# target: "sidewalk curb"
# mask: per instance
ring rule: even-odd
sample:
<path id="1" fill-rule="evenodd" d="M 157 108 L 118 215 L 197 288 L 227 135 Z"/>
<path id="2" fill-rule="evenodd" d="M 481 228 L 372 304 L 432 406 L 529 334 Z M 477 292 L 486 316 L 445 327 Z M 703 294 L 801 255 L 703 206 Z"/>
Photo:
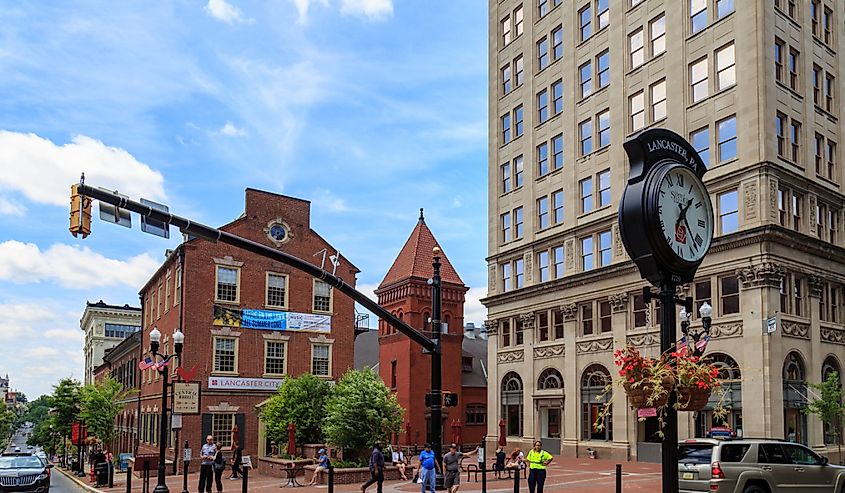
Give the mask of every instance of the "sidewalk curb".
<path id="1" fill-rule="evenodd" d="M 68 478 L 87 491 L 94 493 L 106 493 L 101 490 L 95 488 L 87 484 L 72 473 L 56 466 L 53 470 L 59 472 Z"/>

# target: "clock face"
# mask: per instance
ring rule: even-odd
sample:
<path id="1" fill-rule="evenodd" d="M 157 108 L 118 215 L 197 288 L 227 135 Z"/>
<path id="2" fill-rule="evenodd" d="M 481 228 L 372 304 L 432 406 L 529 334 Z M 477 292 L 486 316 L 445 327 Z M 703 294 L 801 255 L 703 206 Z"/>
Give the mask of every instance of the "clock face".
<path id="1" fill-rule="evenodd" d="M 274 224 L 270 229 L 270 235 L 274 240 L 278 241 L 282 241 L 287 237 L 287 232 L 284 226 L 280 224 Z"/>
<path id="2" fill-rule="evenodd" d="M 713 236 L 714 222 L 711 200 L 703 183 L 690 169 L 684 166 L 671 167 L 663 176 L 657 187 L 657 202 L 659 222 L 663 240 L 677 257 L 688 262 L 699 262 L 709 249 Z"/>

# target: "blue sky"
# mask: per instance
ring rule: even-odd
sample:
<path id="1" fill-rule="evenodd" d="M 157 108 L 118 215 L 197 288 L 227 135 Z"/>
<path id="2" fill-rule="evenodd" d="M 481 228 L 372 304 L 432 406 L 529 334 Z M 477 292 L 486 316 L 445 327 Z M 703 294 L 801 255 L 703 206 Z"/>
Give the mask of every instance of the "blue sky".
<path id="1" fill-rule="evenodd" d="M 419 207 L 425 207 L 427 222 L 470 289 L 467 320 L 481 323 L 485 313 L 477 300 L 485 295 L 486 215 L 487 8 L 481 0 L 281 0 L 275 1 L 187 0 L 174 2 L 0 2 L 0 216 L 0 346 L 5 347 L 0 374 L 9 373 L 13 386 L 35 398 L 63 376 L 81 377 L 83 337 L 78 325 L 86 300 L 138 304 L 137 291 L 175 243 L 140 233 L 138 226 L 128 230 L 94 220 L 92 237 L 78 241 L 67 233 L 69 187 L 84 170 L 88 183 L 167 203 L 174 212 L 217 226 L 233 220 L 243 211 L 243 188 L 254 187 L 312 200 L 312 225 L 360 268 L 359 286 L 370 291 L 379 283 L 416 222 Z"/>

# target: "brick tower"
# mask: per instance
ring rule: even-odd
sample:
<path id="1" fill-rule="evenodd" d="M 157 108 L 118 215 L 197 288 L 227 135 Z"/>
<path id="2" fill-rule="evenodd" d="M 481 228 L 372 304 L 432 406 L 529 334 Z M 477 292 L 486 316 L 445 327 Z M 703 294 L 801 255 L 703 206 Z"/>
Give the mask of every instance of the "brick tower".
<path id="1" fill-rule="evenodd" d="M 422 348 L 405 336 L 380 320 L 379 325 L 379 372 L 384 382 L 396 393 L 399 403 L 406 411 L 402 436 L 394 437 L 393 443 L 419 446 L 430 439 L 429 412 L 425 405 L 425 395 L 431 388 L 431 358 L 422 352 Z M 414 328 L 421 329 L 430 337 L 431 289 L 426 282 L 433 275 L 432 250 L 436 245 L 443 250 L 426 224 L 421 208 L 418 223 L 375 293 L 379 304 Z M 462 384 L 462 352 L 464 305 L 465 294 L 468 290 L 443 251 L 441 255 L 442 299 L 442 317 L 448 328 L 442 336 L 442 380 L 444 392 L 455 392 L 459 394 L 459 407 L 443 409 L 443 436 L 445 442 L 449 437 L 449 422 L 462 417 L 463 401 L 460 397 Z"/>

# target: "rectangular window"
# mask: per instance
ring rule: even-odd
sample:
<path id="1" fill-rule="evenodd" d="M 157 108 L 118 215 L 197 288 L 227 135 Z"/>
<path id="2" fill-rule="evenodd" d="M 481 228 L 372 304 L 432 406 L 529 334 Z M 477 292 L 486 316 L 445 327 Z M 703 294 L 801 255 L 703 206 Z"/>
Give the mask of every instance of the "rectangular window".
<path id="1" fill-rule="evenodd" d="M 581 305 L 581 309 L 580 311 L 581 317 L 582 335 L 593 335 L 593 306 L 591 302 L 587 304 Z"/>
<path id="2" fill-rule="evenodd" d="M 515 87 L 521 86 L 524 81 L 524 60 L 521 55 L 514 59 L 515 73 Z"/>
<path id="3" fill-rule="evenodd" d="M 790 136 L 791 160 L 796 163 L 800 162 L 800 137 L 801 123 L 791 119 L 790 126 Z"/>
<path id="4" fill-rule="evenodd" d="M 548 92 L 545 88 L 537 94 L 537 103 L 538 119 L 539 123 L 543 123 L 548 120 L 549 116 L 548 97 Z"/>
<path id="5" fill-rule="evenodd" d="M 537 43 L 538 70 L 542 70 L 546 68 L 550 62 L 549 54 L 548 49 L 548 40 L 546 37 L 542 37 Z"/>
<path id="6" fill-rule="evenodd" d="M 515 158 L 513 162 L 514 168 L 514 183 L 516 188 L 522 187 L 523 183 L 524 159 L 522 155 L 520 155 Z"/>
<path id="7" fill-rule="evenodd" d="M 514 218 L 514 238 L 518 239 L 522 238 L 524 233 L 523 228 L 523 207 L 519 207 L 513 210 Z"/>
<path id="8" fill-rule="evenodd" d="M 589 4 L 578 12 L 579 20 L 580 40 L 583 41 L 589 38 L 592 34 L 591 23 L 592 17 L 590 5 Z"/>
<path id="9" fill-rule="evenodd" d="M 729 14 L 734 11 L 734 0 L 716 0 L 716 15 L 717 19 L 721 19 Z"/>
<path id="10" fill-rule="evenodd" d="M 553 59 L 556 60 L 560 59 L 563 55 L 562 26 L 559 26 L 553 30 L 551 35 L 552 37 L 552 49 Z"/>
<path id="11" fill-rule="evenodd" d="M 596 8 L 597 26 L 597 30 L 600 30 L 609 25 L 609 0 L 596 0 Z"/>
<path id="12" fill-rule="evenodd" d="M 709 166 L 709 127 L 705 127 L 694 131 L 690 135 L 690 141 L 694 148 L 698 153 L 705 165 L 705 166 Z"/>
<path id="13" fill-rule="evenodd" d="M 316 376 L 323 376 L 327 377 L 330 376 L 330 345 L 320 344 L 312 344 L 312 369 L 311 373 Z"/>
<path id="14" fill-rule="evenodd" d="M 562 133 L 552 138 L 552 146 L 553 162 L 553 166 L 555 170 L 562 168 L 564 163 L 563 158 L 563 148 Z"/>
<path id="15" fill-rule="evenodd" d="M 739 313 L 740 311 L 739 285 L 736 277 L 725 277 L 720 279 L 721 315 L 726 315 Z"/>
<path id="16" fill-rule="evenodd" d="M 593 259 L 593 239 L 591 235 L 590 237 L 582 238 L 581 243 L 582 271 L 587 271 L 592 270 L 594 266 Z"/>
<path id="17" fill-rule="evenodd" d="M 511 177 L 511 170 L 510 163 L 506 163 L 501 166 L 502 183 L 502 187 L 503 193 L 507 193 L 512 190 Z"/>
<path id="18" fill-rule="evenodd" d="M 787 116 L 779 112 L 776 115 L 776 145 L 777 155 L 784 158 L 787 158 L 786 147 L 786 136 Z"/>
<path id="19" fill-rule="evenodd" d="M 162 286 L 163 285 L 159 284 L 158 289 L 158 294 L 156 308 L 156 317 L 160 319 L 162 308 L 163 303 L 164 305 L 164 300 Z"/>
<path id="20" fill-rule="evenodd" d="M 238 288 L 239 282 L 239 269 L 220 266 L 217 266 L 216 273 L 216 301 L 231 302 L 238 302 L 239 298 Z"/>
<path id="21" fill-rule="evenodd" d="M 174 297 L 173 304 L 174 306 L 178 305 L 181 301 L 182 287 L 182 270 L 180 266 L 175 272 L 175 277 L 174 284 L 175 282 L 174 293 Z"/>
<path id="22" fill-rule="evenodd" d="M 514 278 L 515 288 L 518 289 L 524 287 L 524 259 L 518 259 L 514 261 Z"/>
<path id="23" fill-rule="evenodd" d="M 509 113 L 502 116 L 501 118 L 502 140 L 502 144 L 508 144 L 511 140 L 511 117 Z"/>
<path id="24" fill-rule="evenodd" d="M 511 91 L 512 87 L 511 82 L 511 65 L 507 65 L 502 68 L 502 82 L 503 94 L 507 94 Z"/>
<path id="25" fill-rule="evenodd" d="M 828 172 L 827 170 L 827 175 L 829 179 L 834 180 L 836 179 L 836 172 L 835 174 L 836 166 L 836 143 L 835 143 L 828 139 L 826 149 L 827 147 L 826 157 Z"/>
<path id="26" fill-rule="evenodd" d="M 598 206 L 601 207 L 610 205 L 611 199 L 611 177 L 610 170 L 606 170 L 598 174 L 599 190 L 598 197 L 599 201 Z"/>
<path id="27" fill-rule="evenodd" d="M 314 289 L 313 310 L 321 312 L 331 312 L 332 289 L 329 284 L 319 280 L 314 280 Z"/>
<path id="28" fill-rule="evenodd" d="M 711 280 L 706 280 L 704 281 L 695 282 L 694 292 L 695 300 L 695 308 L 693 311 L 693 316 L 698 314 L 701 307 L 705 302 L 712 306 L 712 299 Z"/>
<path id="29" fill-rule="evenodd" d="M 833 36 L 832 32 L 833 20 L 833 11 L 825 7 L 823 14 L 823 28 L 824 32 L 823 39 L 824 43 L 829 46 L 833 46 Z"/>
<path id="30" fill-rule="evenodd" d="M 285 354 L 286 346 L 285 342 L 271 341 L 265 341 L 265 373 L 272 375 L 285 375 Z"/>
<path id="31" fill-rule="evenodd" d="M 563 106 L 562 81 L 558 80 L 552 84 L 553 111 L 555 115 L 559 114 L 563 111 Z"/>
<path id="32" fill-rule="evenodd" d="M 237 371 L 236 362 L 236 354 L 237 342 L 235 338 L 214 337 L 214 372 L 234 373 Z"/>
<path id="33" fill-rule="evenodd" d="M 582 98 L 589 96 L 592 92 L 592 76 L 591 63 L 589 61 L 579 67 L 579 79 L 580 93 Z"/>
<path id="34" fill-rule="evenodd" d="M 607 231 L 599 233 L 599 266 L 609 266 L 612 262 L 612 250 L 611 231 Z"/>
<path id="35" fill-rule="evenodd" d="M 799 52 L 793 48 L 790 48 L 789 53 L 789 86 L 792 90 L 799 91 L 799 73 L 800 67 L 799 56 Z"/>
<path id="36" fill-rule="evenodd" d="M 596 57 L 596 61 L 597 71 L 596 75 L 597 85 L 597 89 L 600 89 L 609 85 L 610 81 L 609 76 L 610 78 L 609 66 L 610 58 L 609 51 L 605 50 Z"/>
<path id="37" fill-rule="evenodd" d="M 552 193 L 552 198 L 553 216 L 554 224 L 559 224 L 563 223 L 564 219 L 563 190 L 559 190 Z"/>
<path id="38" fill-rule="evenodd" d="M 726 234 L 738 231 L 738 203 L 737 190 L 729 191 L 718 195 L 719 216 L 720 234 Z"/>
<path id="39" fill-rule="evenodd" d="M 559 279 L 563 277 L 565 273 L 564 254 L 564 246 L 558 246 L 553 249 L 554 260 L 555 276 L 556 279 Z"/>
<path id="40" fill-rule="evenodd" d="M 691 33 L 694 34 L 702 30 L 706 27 L 708 22 L 707 13 L 707 0 L 690 0 Z"/>
<path id="41" fill-rule="evenodd" d="M 700 101 L 708 96 L 708 67 L 707 58 L 705 57 L 691 64 L 690 69 L 691 101 L 694 103 Z"/>
<path id="42" fill-rule="evenodd" d="M 788 201 L 787 196 L 787 192 L 782 189 L 778 189 L 777 194 L 777 202 L 779 214 L 779 224 L 782 226 L 787 227 L 787 205 Z"/>
<path id="43" fill-rule="evenodd" d="M 502 34 L 502 38 L 503 46 L 507 46 L 512 40 L 511 35 L 511 21 L 509 16 L 504 18 L 501 22 Z"/>
<path id="44" fill-rule="evenodd" d="M 524 341 L 524 322 L 520 319 L 516 319 L 514 327 L 514 337 L 516 345 L 522 345 Z"/>
<path id="45" fill-rule="evenodd" d="M 813 91 L 813 101 L 816 106 L 821 106 L 821 90 L 823 74 L 821 67 L 814 64 L 813 66 L 811 79 Z"/>
<path id="46" fill-rule="evenodd" d="M 515 38 L 523 34 L 524 28 L 523 7 L 521 5 L 514 10 L 514 24 Z"/>
<path id="47" fill-rule="evenodd" d="M 549 11 L 549 4 L 548 0 L 538 0 L 538 9 L 539 17 L 542 17 L 546 15 Z"/>
<path id="48" fill-rule="evenodd" d="M 592 141 L 593 135 L 592 126 L 592 122 L 589 118 L 579 124 L 580 144 L 580 151 L 582 156 L 586 156 L 592 152 Z"/>
<path id="49" fill-rule="evenodd" d="M 803 301 L 802 280 L 797 278 L 795 278 L 792 286 L 793 290 L 793 298 L 794 308 L 793 313 L 797 316 L 802 316 Z"/>
<path id="50" fill-rule="evenodd" d="M 717 90 L 722 90 L 735 84 L 736 83 L 735 66 L 735 48 L 733 43 L 732 43 L 716 51 L 716 74 Z"/>
<path id="51" fill-rule="evenodd" d="M 548 197 L 542 197 L 537 200 L 538 222 L 539 229 L 543 229 L 548 228 L 550 224 L 549 209 L 549 201 Z"/>
<path id="52" fill-rule="evenodd" d="M 662 14 L 650 22 L 650 31 L 651 53 L 653 57 L 663 53 L 665 50 L 666 37 L 665 22 L 665 15 Z"/>
<path id="53" fill-rule="evenodd" d="M 171 277 L 168 275 L 165 282 L 165 296 L 164 311 L 167 312 L 170 308 L 172 306 L 171 301 Z"/>
<path id="54" fill-rule="evenodd" d="M 515 137 L 519 137 L 523 134 L 524 126 L 524 122 L 523 107 L 524 106 L 520 105 L 515 108 L 514 113 L 515 133 L 514 131 Z"/>
<path id="55" fill-rule="evenodd" d="M 538 145 L 536 150 L 538 161 L 538 176 L 542 177 L 549 173 L 548 150 L 548 144 L 545 142 L 539 145 Z"/>
<path id="56" fill-rule="evenodd" d="M 641 28 L 629 35 L 629 48 L 631 67 L 632 69 L 638 67 L 644 63 L 644 42 L 643 29 Z"/>
<path id="57" fill-rule="evenodd" d="M 286 307 L 287 305 L 286 292 L 287 276 L 273 273 L 267 273 L 266 284 L 266 302 L 267 306 L 276 307 Z"/>
<path id="58" fill-rule="evenodd" d="M 538 255 L 537 259 L 539 275 L 540 282 L 545 282 L 550 280 L 549 251 L 540 251 Z"/>
<path id="59" fill-rule="evenodd" d="M 511 241 L 511 215 L 509 211 L 501 215 L 502 241 L 504 243 Z"/>
<path id="60" fill-rule="evenodd" d="M 600 333 L 607 333 L 612 331 L 612 314 L 611 305 L 609 301 L 603 301 L 599 303 L 600 331 Z"/>
<path id="61" fill-rule="evenodd" d="M 597 115 L 598 125 L 598 147 L 602 148 L 609 145 L 611 136 L 610 129 L 610 111 L 607 110 Z"/>
<path id="62" fill-rule="evenodd" d="M 225 449 L 232 447 L 232 429 L 235 423 L 235 414 L 231 413 L 212 413 L 211 428 L 211 434 L 215 439 L 217 441 L 221 443 L 221 447 Z"/>
<path id="63" fill-rule="evenodd" d="M 820 38 L 821 34 L 819 27 L 820 27 L 820 15 L 821 11 L 820 0 L 812 0 L 810 6 L 811 30 L 813 35 Z"/>
<path id="64" fill-rule="evenodd" d="M 581 194 L 581 212 L 582 214 L 591 212 L 593 209 L 593 182 L 591 177 L 583 179 L 579 182 Z"/>
<path id="65" fill-rule="evenodd" d="M 511 335 L 510 326 L 509 320 L 502 320 L 500 325 L 500 329 L 502 338 L 502 347 L 506 347 L 510 346 L 511 339 Z"/>
<path id="66" fill-rule="evenodd" d="M 502 275 L 502 280 L 503 292 L 508 292 L 512 290 L 511 277 L 511 266 L 508 262 L 501 265 Z"/>
<path id="67" fill-rule="evenodd" d="M 637 328 L 646 327 L 648 324 L 648 305 L 644 301 L 642 294 L 633 294 L 633 309 L 634 327 Z"/>
<path id="68" fill-rule="evenodd" d="M 717 123 L 717 145 L 719 156 L 719 162 L 724 162 L 737 157 L 737 133 L 736 116 L 734 115 Z"/>
<path id="69" fill-rule="evenodd" d="M 778 82 L 784 82 L 784 71 L 785 43 L 776 37 L 774 47 L 775 77 Z"/>
<path id="70" fill-rule="evenodd" d="M 792 196 L 792 226 L 795 231 L 801 231 L 801 220 L 803 205 L 803 196 L 799 194 L 793 193 Z"/>
<path id="71" fill-rule="evenodd" d="M 825 94 L 825 109 L 830 113 L 834 113 L 835 108 L 833 104 L 834 95 L 835 79 L 832 75 L 826 73 L 825 78 L 824 92 Z"/>
<path id="72" fill-rule="evenodd" d="M 824 137 L 816 132 L 814 139 L 814 154 L 815 168 L 816 174 L 821 175 L 824 168 L 823 164 L 824 162 Z"/>
<path id="73" fill-rule="evenodd" d="M 391 363 L 391 389 L 395 389 L 397 386 L 397 373 L 398 367 L 397 360 L 392 360 Z"/>
<path id="74" fill-rule="evenodd" d="M 652 115 L 652 121 L 655 122 L 660 120 L 666 117 L 666 83 L 665 79 L 650 86 Z"/>
<path id="75" fill-rule="evenodd" d="M 645 119 L 644 96 L 643 90 L 629 97 L 629 101 L 631 120 L 631 130 L 635 132 L 635 131 L 639 130 L 645 126 Z"/>
<path id="76" fill-rule="evenodd" d="M 552 322 L 554 331 L 554 335 L 555 339 L 562 339 L 564 336 L 564 315 L 562 310 L 552 310 Z"/>

